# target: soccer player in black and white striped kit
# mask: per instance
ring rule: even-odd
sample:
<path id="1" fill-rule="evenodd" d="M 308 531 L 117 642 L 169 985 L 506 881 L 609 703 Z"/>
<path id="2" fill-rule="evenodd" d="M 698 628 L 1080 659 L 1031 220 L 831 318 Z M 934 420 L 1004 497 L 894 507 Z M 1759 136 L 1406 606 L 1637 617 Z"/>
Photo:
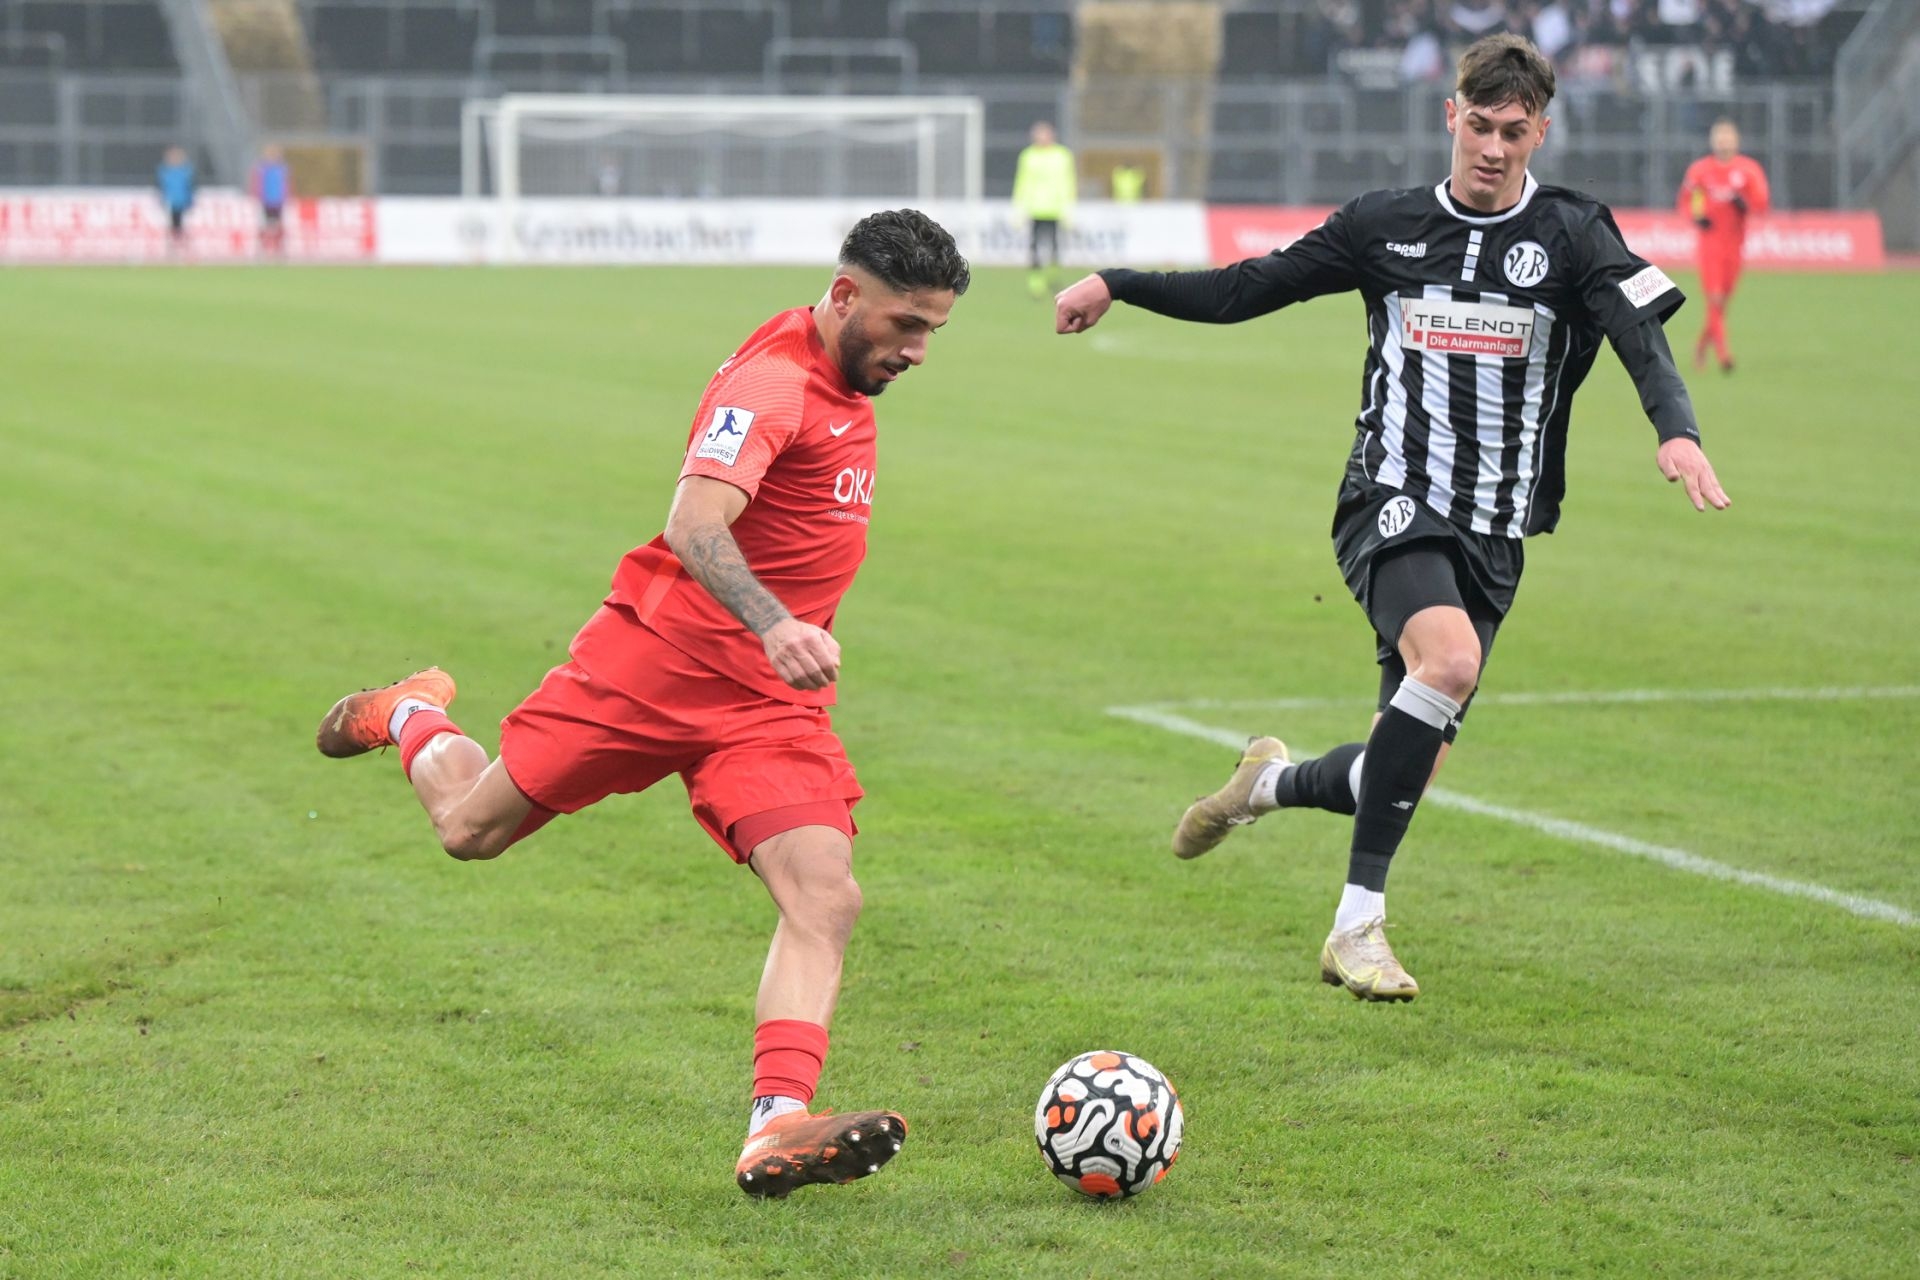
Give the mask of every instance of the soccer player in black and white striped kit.
<path id="1" fill-rule="evenodd" d="M 1420 798 L 1447 753 L 1520 580 L 1526 537 L 1556 526 L 1571 402 L 1606 337 L 1628 371 L 1659 438 L 1657 464 L 1700 511 L 1730 502 L 1700 447 L 1693 409 L 1661 326 L 1684 301 L 1671 280 L 1627 249 L 1607 207 L 1576 191 L 1537 183 L 1527 163 L 1548 134 L 1553 67 L 1525 38 L 1501 34 L 1480 39 L 1463 54 L 1445 116 L 1453 140 L 1451 176 L 1434 187 L 1372 192 L 1352 200 L 1290 248 L 1217 270 L 1160 274 L 1111 269 L 1083 279 L 1057 297 L 1056 331 L 1084 333 L 1118 300 L 1172 317 L 1208 323 L 1239 323 L 1317 296 L 1359 290 L 1366 302 L 1369 336 L 1356 438 L 1339 494 L 1332 534 L 1343 577 L 1376 631 L 1381 708 L 1368 738 L 1295 764 L 1278 738 L 1255 738 L 1224 788 L 1188 809 L 1173 836 L 1175 853 L 1189 859 L 1212 849 L 1233 829 L 1277 808 L 1310 806 L 1354 816 L 1347 881 L 1321 960 L 1322 978 L 1368 1000 L 1411 1000 L 1419 990 L 1384 938 L 1386 873 Z"/>

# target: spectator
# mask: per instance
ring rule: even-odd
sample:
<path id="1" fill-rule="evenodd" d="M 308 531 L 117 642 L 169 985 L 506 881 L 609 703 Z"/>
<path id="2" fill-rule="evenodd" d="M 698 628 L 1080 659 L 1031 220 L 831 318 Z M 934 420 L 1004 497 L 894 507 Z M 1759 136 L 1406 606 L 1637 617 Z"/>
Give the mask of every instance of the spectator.
<path id="1" fill-rule="evenodd" d="M 1403 0 L 1389 17 L 1386 36 L 1403 42 L 1399 71 L 1402 81 L 1408 83 L 1426 83 L 1444 78 L 1449 70 L 1445 48 L 1433 19 L 1431 5 L 1408 0 Z"/>
<path id="2" fill-rule="evenodd" d="M 1549 58 L 1557 62 L 1574 41 L 1574 28 L 1572 15 L 1567 5 L 1560 0 L 1548 0 L 1533 11 L 1531 19 L 1531 35 L 1536 46 Z"/>
<path id="3" fill-rule="evenodd" d="M 1470 38 L 1498 32 L 1507 28 L 1507 7 L 1503 0 L 1452 0 L 1448 13 L 1451 25 Z"/>
<path id="4" fill-rule="evenodd" d="M 262 221 L 259 242 L 262 251 L 276 255 L 283 254 L 285 245 L 284 210 L 292 195 L 290 171 L 281 148 L 270 144 L 263 149 L 253 171 L 251 182 L 252 193 L 260 205 Z"/>
<path id="5" fill-rule="evenodd" d="M 1335 70 L 1335 60 L 1341 51 L 1366 45 L 1361 12 L 1356 0 L 1318 0 L 1317 20 L 1309 30 L 1309 64 L 1317 70 L 1330 72 Z"/>
<path id="6" fill-rule="evenodd" d="M 170 251 L 177 252 L 184 250 L 187 242 L 185 220 L 195 198 L 197 184 L 195 170 L 184 148 L 176 145 L 168 147 L 156 172 L 156 184 L 168 217 Z"/>

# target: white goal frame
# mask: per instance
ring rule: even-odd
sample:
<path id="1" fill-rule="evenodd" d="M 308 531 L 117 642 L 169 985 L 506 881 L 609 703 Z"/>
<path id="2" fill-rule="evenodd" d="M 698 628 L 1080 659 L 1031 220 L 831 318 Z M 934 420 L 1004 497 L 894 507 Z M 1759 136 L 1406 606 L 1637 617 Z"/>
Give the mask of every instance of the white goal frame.
<path id="1" fill-rule="evenodd" d="M 896 193 L 930 203 L 942 198 L 934 189 L 934 118 L 959 118 L 963 132 L 963 191 L 945 196 L 977 205 L 983 194 L 985 108 L 980 98 L 961 96 L 919 97 L 537 94 L 507 94 L 495 100 L 471 99 L 462 105 L 462 194 L 469 198 L 485 197 L 482 163 L 490 132 L 495 143 L 493 195 L 505 205 L 520 200 L 520 121 L 528 116 L 616 119 L 625 116 L 638 119 L 712 122 L 793 119 L 798 117 L 851 122 L 919 115 L 921 123 L 917 191 Z"/>

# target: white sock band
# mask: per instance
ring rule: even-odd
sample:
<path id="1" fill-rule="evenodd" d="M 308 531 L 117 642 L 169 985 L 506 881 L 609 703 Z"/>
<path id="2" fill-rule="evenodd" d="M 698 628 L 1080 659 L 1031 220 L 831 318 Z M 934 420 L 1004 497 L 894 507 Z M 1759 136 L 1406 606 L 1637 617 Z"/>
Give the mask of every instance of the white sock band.
<path id="1" fill-rule="evenodd" d="M 1390 705 L 1434 728 L 1444 731 L 1461 713 L 1461 704 L 1408 675 L 1403 679 L 1390 700 Z"/>
<path id="2" fill-rule="evenodd" d="M 1351 795 L 1357 805 L 1360 794 L 1360 786 L 1366 754 L 1363 750 L 1355 758 L 1349 770 L 1348 783 Z"/>
<path id="3" fill-rule="evenodd" d="M 1373 919 L 1385 919 L 1385 892 L 1376 892 L 1359 885 L 1348 883 L 1344 887 L 1342 896 L 1336 912 L 1334 931 L 1342 932 L 1356 928 Z"/>
<path id="4" fill-rule="evenodd" d="M 390 718 L 389 727 L 389 736 L 394 743 L 399 744 L 402 729 L 408 717 L 416 711 L 425 710 L 440 711 L 444 709 L 416 698 L 403 698 L 396 706 Z"/>
<path id="5" fill-rule="evenodd" d="M 781 1095 L 769 1095 L 755 1099 L 750 1110 L 749 1138 L 756 1134 L 775 1118 L 796 1111 L 806 1111 L 806 1103 L 797 1098 Z"/>
<path id="6" fill-rule="evenodd" d="M 1279 779 L 1286 770 L 1296 766 L 1277 759 L 1268 763 L 1257 775 L 1252 787 L 1249 799 L 1249 806 L 1256 814 L 1278 809 L 1277 790 Z"/>

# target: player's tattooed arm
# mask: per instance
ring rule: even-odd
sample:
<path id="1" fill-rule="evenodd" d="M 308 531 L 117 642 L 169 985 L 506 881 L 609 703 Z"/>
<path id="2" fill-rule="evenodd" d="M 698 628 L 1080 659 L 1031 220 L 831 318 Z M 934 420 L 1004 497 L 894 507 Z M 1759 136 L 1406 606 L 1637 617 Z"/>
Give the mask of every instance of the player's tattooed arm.
<path id="1" fill-rule="evenodd" d="M 729 528 L 745 509 L 749 498 L 744 491 L 723 481 L 701 476 L 687 476 L 679 483 L 665 529 L 665 540 L 691 576 L 761 640 L 770 666 L 781 680 L 796 689 L 823 689 L 837 679 L 841 648 L 828 630 L 797 618 L 754 576 Z"/>
<path id="2" fill-rule="evenodd" d="M 723 523 L 700 524 L 685 531 L 684 545 L 674 547 L 677 555 L 692 577 L 756 635 L 764 636 L 771 628 L 792 614 L 752 573 L 735 539 Z"/>
<path id="3" fill-rule="evenodd" d="M 691 576 L 756 635 L 761 636 L 791 614 L 784 605 L 754 576 L 729 528 L 745 510 L 749 500 L 745 490 L 711 477 L 687 476 L 677 486 L 665 529 L 665 540 Z"/>

